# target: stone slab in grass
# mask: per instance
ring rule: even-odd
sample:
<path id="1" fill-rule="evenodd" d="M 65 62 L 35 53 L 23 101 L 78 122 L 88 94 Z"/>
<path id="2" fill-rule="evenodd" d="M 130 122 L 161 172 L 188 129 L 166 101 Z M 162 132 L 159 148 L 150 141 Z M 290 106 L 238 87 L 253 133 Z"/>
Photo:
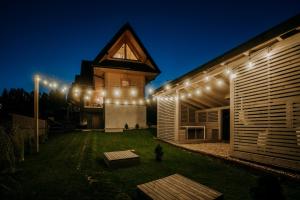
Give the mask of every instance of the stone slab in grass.
<path id="1" fill-rule="evenodd" d="M 126 167 L 133 166 L 139 164 L 140 160 L 140 157 L 131 150 L 126 150 L 124 151 L 105 152 L 104 153 L 104 161 L 108 167 L 113 168 Z"/>

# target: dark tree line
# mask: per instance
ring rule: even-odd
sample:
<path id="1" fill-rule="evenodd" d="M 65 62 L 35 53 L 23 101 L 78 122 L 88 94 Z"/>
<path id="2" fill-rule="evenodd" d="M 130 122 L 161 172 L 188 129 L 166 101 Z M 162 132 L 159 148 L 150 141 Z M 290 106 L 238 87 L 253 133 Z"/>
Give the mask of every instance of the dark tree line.
<path id="1" fill-rule="evenodd" d="M 0 115 L 4 118 L 11 113 L 19 114 L 32 117 L 34 116 L 34 107 L 33 109 L 34 101 L 34 92 L 28 92 L 20 88 L 15 89 L 9 89 L 11 90 L 4 89 L 0 98 Z M 54 117 L 55 119 L 62 120 L 65 116 L 67 108 L 67 101 L 64 93 L 63 95 L 59 90 L 52 90 L 48 93 L 43 92 L 39 94 L 39 100 L 40 118 L 45 119 L 49 117 Z"/>

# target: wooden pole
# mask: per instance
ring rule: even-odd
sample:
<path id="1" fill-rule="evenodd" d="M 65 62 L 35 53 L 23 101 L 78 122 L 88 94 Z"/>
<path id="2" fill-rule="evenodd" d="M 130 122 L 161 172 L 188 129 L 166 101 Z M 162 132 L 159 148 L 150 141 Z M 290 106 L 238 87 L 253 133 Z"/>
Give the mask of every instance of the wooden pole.
<path id="1" fill-rule="evenodd" d="M 40 79 L 38 75 L 37 74 L 34 78 L 34 114 L 35 128 L 36 144 L 36 151 L 38 154 L 39 150 L 39 83 Z"/>

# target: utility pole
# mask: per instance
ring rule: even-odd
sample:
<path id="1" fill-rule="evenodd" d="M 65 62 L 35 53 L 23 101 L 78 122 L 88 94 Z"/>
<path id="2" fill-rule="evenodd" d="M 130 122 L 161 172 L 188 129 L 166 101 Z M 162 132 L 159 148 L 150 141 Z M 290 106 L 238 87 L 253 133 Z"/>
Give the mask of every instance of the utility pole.
<path id="1" fill-rule="evenodd" d="M 39 87 L 40 77 L 37 75 L 35 75 L 34 80 L 34 115 L 35 129 L 36 143 L 36 151 L 38 154 L 39 150 Z"/>

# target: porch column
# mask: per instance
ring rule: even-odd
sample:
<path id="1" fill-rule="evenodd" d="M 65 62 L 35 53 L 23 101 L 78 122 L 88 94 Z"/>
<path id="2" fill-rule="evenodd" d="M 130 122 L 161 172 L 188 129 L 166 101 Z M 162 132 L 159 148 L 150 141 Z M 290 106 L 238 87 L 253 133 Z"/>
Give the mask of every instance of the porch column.
<path id="1" fill-rule="evenodd" d="M 175 142 L 178 142 L 179 136 L 179 116 L 180 118 L 179 111 L 180 101 L 179 97 L 179 93 L 178 88 L 175 93 L 175 97 L 176 97 L 174 101 L 175 103 L 175 120 L 174 133 Z"/>

